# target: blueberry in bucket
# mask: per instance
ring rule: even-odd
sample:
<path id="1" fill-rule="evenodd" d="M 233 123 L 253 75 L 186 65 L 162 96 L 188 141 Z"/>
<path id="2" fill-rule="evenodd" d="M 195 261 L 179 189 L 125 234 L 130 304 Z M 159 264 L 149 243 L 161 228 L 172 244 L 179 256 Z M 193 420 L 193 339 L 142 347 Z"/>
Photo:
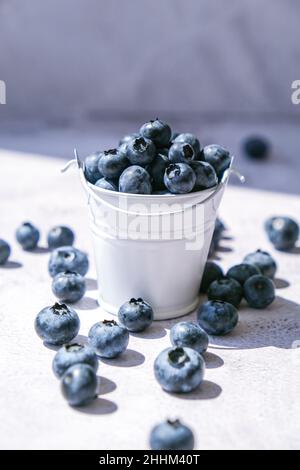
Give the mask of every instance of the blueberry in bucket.
<path id="1" fill-rule="evenodd" d="M 179 134 L 173 138 L 173 143 L 180 143 L 189 144 L 193 148 L 195 156 L 195 158 L 198 158 L 200 153 L 200 143 L 197 137 L 194 135 L 190 133 L 182 133 L 180 134 Z"/>
<path id="2" fill-rule="evenodd" d="M 88 270 L 89 264 L 87 255 L 83 252 L 71 246 L 66 246 L 55 249 L 51 254 L 48 265 L 49 274 L 54 277 L 59 273 L 67 271 L 74 272 L 79 274 L 84 277 Z"/>
<path id="3" fill-rule="evenodd" d="M 138 137 L 128 142 L 127 147 L 127 157 L 132 165 L 137 165 L 144 166 L 150 163 L 154 160 L 156 153 L 156 148 L 152 140 L 147 139 L 143 137 Z"/>
<path id="4" fill-rule="evenodd" d="M 200 161 L 193 161 L 189 163 L 191 167 L 195 173 L 196 177 L 196 182 L 194 187 L 194 191 L 205 190 L 213 187 L 218 184 L 218 179 L 215 171 L 213 167 L 209 163 Z"/>
<path id="5" fill-rule="evenodd" d="M 120 324 L 121 324 L 130 331 L 135 332 L 139 332 L 144 330 L 152 324 L 153 318 L 153 311 L 151 306 L 141 298 L 137 299 L 133 298 L 131 300 L 123 304 L 120 308 L 118 313 L 118 317 Z"/>
<path id="6" fill-rule="evenodd" d="M 224 172 L 230 165 L 231 159 L 229 151 L 220 145 L 213 144 L 205 147 L 202 152 L 203 154 L 204 160 L 213 166 L 215 170 L 219 180 L 220 181 L 222 177 Z"/>
<path id="7" fill-rule="evenodd" d="M 75 338 L 78 333 L 80 325 L 80 320 L 75 310 L 64 304 L 56 303 L 52 306 L 43 308 L 38 314 L 35 320 L 35 330 L 39 337 L 48 344 L 55 345 L 62 345 L 71 341 Z"/>
<path id="8" fill-rule="evenodd" d="M 107 178 L 103 177 L 104 178 L 100 178 L 94 185 L 100 188 L 112 191 L 118 191 L 118 184 L 117 180 Z"/>
<path id="9" fill-rule="evenodd" d="M 48 247 L 51 249 L 57 248 L 63 246 L 72 246 L 75 238 L 74 233 L 69 227 L 65 226 L 54 226 L 48 233 L 47 237 Z"/>
<path id="10" fill-rule="evenodd" d="M 84 296 L 86 288 L 85 283 L 84 277 L 79 274 L 75 272 L 65 271 L 67 272 L 58 273 L 54 278 L 52 284 L 52 290 L 55 296 L 60 300 L 64 302 L 71 303 L 77 302 Z"/>
<path id="11" fill-rule="evenodd" d="M 129 164 L 129 162 L 125 154 L 121 152 L 117 149 L 109 149 L 111 150 L 104 151 L 102 156 L 99 162 L 99 170 L 102 175 L 107 178 L 111 179 L 118 178 Z"/>
<path id="12" fill-rule="evenodd" d="M 172 421 L 168 420 L 159 424 L 152 429 L 150 437 L 150 445 L 152 450 L 193 450 L 194 446 L 194 436 L 192 431 L 178 420 Z"/>
<path id="13" fill-rule="evenodd" d="M 156 147 L 160 148 L 167 147 L 171 139 L 172 133 L 170 126 L 166 123 L 156 118 L 155 120 L 151 120 L 143 125 L 140 129 L 140 135 L 148 139 L 152 140 Z"/>
<path id="14" fill-rule="evenodd" d="M 188 193 L 192 191 L 195 185 L 196 180 L 196 176 L 194 172 L 190 166 L 184 163 L 179 163 L 175 164 L 170 164 L 165 171 L 164 180 L 165 185 L 170 192 L 176 194 L 181 194 Z"/>
<path id="15" fill-rule="evenodd" d="M 16 238 L 17 240 L 24 250 L 32 250 L 36 248 L 37 247 L 40 236 L 39 230 L 32 224 L 29 222 L 25 222 L 17 229 L 16 234 Z"/>
<path id="16" fill-rule="evenodd" d="M 86 157 L 84 163 L 84 170 L 85 176 L 87 180 L 88 181 L 93 184 L 103 176 L 99 170 L 99 161 L 103 154 L 102 152 L 98 151 L 93 154 Z"/>
<path id="17" fill-rule="evenodd" d="M 174 142 L 176 143 L 173 143 L 169 150 L 168 155 L 169 160 L 173 163 L 187 163 L 187 164 L 191 162 L 195 159 L 195 153 L 192 146 L 190 144 L 186 143 L 178 142 Z"/>
<path id="18" fill-rule="evenodd" d="M 156 191 L 165 189 L 164 181 L 164 177 L 165 171 L 168 165 L 169 165 L 169 161 L 167 157 L 159 152 L 155 158 L 150 164 L 146 166 L 146 170 L 147 170 L 151 178 L 152 186 L 153 190 Z"/>
<path id="19" fill-rule="evenodd" d="M 121 175 L 119 181 L 119 192 L 138 194 L 151 194 L 152 189 L 150 176 L 146 169 L 140 166 L 136 165 L 132 165 L 125 170 Z"/>

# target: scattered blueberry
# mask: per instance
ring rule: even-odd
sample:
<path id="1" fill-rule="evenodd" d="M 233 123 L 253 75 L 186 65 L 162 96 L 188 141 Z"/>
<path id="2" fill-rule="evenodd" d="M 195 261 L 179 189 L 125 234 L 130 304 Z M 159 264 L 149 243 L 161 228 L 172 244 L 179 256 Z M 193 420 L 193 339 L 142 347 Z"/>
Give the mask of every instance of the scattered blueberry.
<path id="1" fill-rule="evenodd" d="M 204 160 L 213 166 L 219 179 L 221 179 L 225 170 L 230 166 L 231 158 L 229 151 L 222 146 L 213 144 L 206 146 L 203 150 L 203 154 Z"/>
<path id="2" fill-rule="evenodd" d="M 260 274 L 260 271 L 257 266 L 247 263 L 241 263 L 230 268 L 227 273 L 226 277 L 234 279 L 242 286 L 243 286 L 247 279 L 252 276 L 256 274 Z"/>
<path id="3" fill-rule="evenodd" d="M 178 163 L 176 164 L 170 164 L 165 171 L 164 180 L 165 185 L 170 192 L 176 194 L 182 194 L 191 192 L 193 190 L 196 180 L 196 176 L 194 172 L 188 164 L 182 163 Z"/>
<path id="4" fill-rule="evenodd" d="M 69 227 L 65 226 L 54 226 L 48 233 L 47 237 L 48 247 L 51 249 L 53 249 L 64 246 L 72 246 L 75 238 L 74 233 Z"/>
<path id="5" fill-rule="evenodd" d="M 232 331 L 238 322 L 238 311 L 232 304 L 225 302 L 217 300 L 213 300 L 205 303 L 200 306 L 197 315 L 198 322 L 201 327 L 210 335 L 224 335 Z"/>
<path id="6" fill-rule="evenodd" d="M 155 120 L 151 120 L 143 125 L 140 129 L 140 133 L 144 138 L 151 139 L 154 143 L 156 147 L 165 147 L 169 144 L 172 134 L 170 126 L 166 123 L 156 118 Z"/>
<path id="7" fill-rule="evenodd" d="M 182 134 L 178 134 L 175 138 L 173 136 L 173 142 L 178 143 L 176 142 L 188 144 L 192 146 L 193 150 L 194 150 L 195 158 L 197 158 L 200 153 L 200 143 L 197 137 L 190 133 L 180 133 Z"/>
<path id="8" fill-rule="evenodd" d="M 204 360 L 198 352 L 190 348 L 174 347 L 176 348 L 168 348 L 162 351 L 155 360 L 154 367 L 155 377 L 163 389 L 169 392 L 179 393 L 180 392 L 185 393 L 190 392 L 200 385 L 203 379 L 205 368 Z"/>
<path id="9" fill-rule="evenodd" d="M 150 439 L 150 445 L 152 450 L 193 450 L 194 446 L 194 436 L 192 431 L 188 427 L 184 425 L 178 420 L 173 421 L 167 420 L 154 427 L 151 432 Z"/>
<path id="10" fill-rule="evenodd" d="M 198 325 L 191 322 L 183 321 L 176 324 L 171 328 L 170 333 L 170 337 L 172 345 L 178 347 L 187 347 L 195 350 L 201 354 L 206 351 L 208 346 L 209 340 L 207 333 Z"/>
<path id="11" fill-rule="evenodd" d="M 118 324 L 113 320 L 104 320 L 93 325 L 90 330 L 88 335 L 89 341 L 90 346 L 95 349 L 96 353 L 101 357 L 106 358 L 114 358 L 118 356 L 126 350 L 129 340 L 129 334 L 128 330 L 124 327 Z"/>
<path id="12" fill-rule="evenodd" d="M 246 155 L 250 158 L 258 160 L 262 160 L 269 156 L 270 150 L 270 146 L 269 142 L 265 139 L 259 136 L 251 136 L 244 140 L 243 145 L 243 149 Z"/>
<path id="13" fill-rule="evenodd" d="M 138 194 L 150 194 L 152 190 L 150 175 L 144 168 L 137 165 L 134 165 L 127 168 L 121 175 L 119 181 L 119 192 Z"/>
<path id="14" fill-rule="evenodd" d="M 272 303 L 275 298 L 275 292 L 274 285 L 272 281 L 269 277 L 259 274 L 257 274 L 252 276 L 245 282 L 244 287 L 244 297 L 251 308 L 261 309 L 265 308 Z"/>
<path id="15" fill-rule="evenodd" d="M 143 137 L 139 137 L 132 140 L 127 144 L 127 157 L 131 164 L 136 165 L 144 166 L 152 162 L 155 157 L 156 153 L 156 148 L 152 141 Z"/>
<path id="16" fill-rule="evenodd" d="M 294 248 L 299 236 L 299 227 L 298 223 L 289 217 L 282 216 L 280 217 L 273 217 L 268 219 L 265 223 L 265 229 L 267 233 L 269 239 L 276 249 L 284 251 L 288 251 Z"/>
<path id="17" fill-rule="evenodd" d="M 60 348 L 55 355 L 53 360 L 52 367 L 54 372 L 57 377 L 61 377 L 65 373 L 67 369 L 76 364 L 81 364 L 81 363 L 89 365 L 96 372 L 99 364 L 98 359 L 95 353 L 92 348 L 76 343 L 70 343 L 72 344 L 67 344 Z"/>
<path id="18" fill-rule="evenodd" d="M 113 191 L 118 191 L 118 183 L 114 180 L 103 177 L 96 182 L 95 185 L 96 186 L 103 189 Z"/>
<path id="19" fill-rule="evenodd" d="M 209 300 L 218 300 L 230 303 L 237 307 L 240 303 L 242 299 L 243 295 L 243 290 L 240 284 L 235 279 L 229 278 L 224 278 L 217 280 L 213 281 L 210 285 L 207 292 Z"/>
<path id="20" fill-rule="evenodd" d="M 48 344 L 55 345 L 62 345 L 71 341 L 75 338 L 78 333 L 80 325 L 80 320 L 75 310 L 63 304 L 56 303 L 52 306 L 46 307 L 39 312 L 35 320 L 35 330 L 39 337 Z"/>
<path id="21" fill-rule="evenodd" d="M 273 278 L 275 274 L 277 269 L 277 265 L 275 261 L 269 253 L 258 249 L 257 251 L 249 254 L 244 258 L 243 262 L 253 264 L 257 266 L 261 273 L 262 274 L 268 277 Z"/>
<path id="22" fill-rule="evenodd" d="M 85 283 L 84 277 L 79 274 L 75 272 L 66 271 L 57 274 L 54 278 L 52 284 L 52 290 L 55 296 L 61 301 L 69 303 L 73 303 L 78 301 L 84 296 L 86 288 Z"/>
<path id="23" fill-rule="evenodd" d="M 62 394 L 71 406 L 82 406 L 86 405 L 96 398 L 97 394 L 98 382 L 96 374 L 92 367 L 87 364 L 80 363 L 72 366 L 66 371 L 61 380 L 61 386 Z"/>
<path id="24" fill-rule="evenodd" d="M 39 230 L 30 223 L 29 222 L 25 222 L 17 229 L 16 234 L 16 238 L 24 250 L 32 250 L 36 248 L 37 247 L 40 236 Z"/>
<path id="25" fill-rule="evenodd" d="M 10 245 L 4 240 L 0 239 L 0 265 L 2 265 L 6 263 L 10 255 L 11 251 Z"/>
<path id="26" fill-rule="evenodd" d="M 152 187 L 154 191 L 161 190 L 165 189 L 164 181 L 164 177 L 165 171 L 168 165 L 169 165 L 169 161 L 167 157 L 166 156 L 162 154 L 158 154 L 155 158 L 151 164 L 147 165 L 146 169 L 151 177 Z"/>
<path id="27" fill-rule="evenodd" d="M 103 154 L 102 152 L 95 152 L 95 153 L 91 155 L 86 157 L 84 163 L 84 170 L 85 176 L 87 180 L 88 181 L 93 184 L 103 176 L 100 172 L 99 169 L 99 161 Z"/>
<path id="28" fill-rule="evenodd" d="M 200 288 L 200 292 L 202 293 L 206 293 L 209 287 L 212 283 L 213 281 L 222 279 L 224 276 L 223 272 L 220 266 L 216 264 L 217 263 L 211 261 L 207 261 L 205 265 Z"/>
<path id="29" fill-rule="evenodd" d="M 116 149 L 109 149 L 111 150 L 104 151 L 102 156 L 99 162 L 99 170 L 102 175 L 107 178 L 111 179 L 118 178 L 122 173 L 128 166 L 129 162 L 126 155 Z"/>
<path id="30" fill-rule="evenodd" d="M 51 254 L 48 265 L 49 274 L 54 278 L 58 273 L 67 271 L 79 273 L 83 276 L 87 273 L 89 265 L 88 259 L 86 254 L 79 250 L 71 246 L 66 246 L 55 249 Z"/>
<path id="31" fill-rule="evenodd" d="M 204 190 L 216 186 L 218 183 L 218 179 L 215 171 L 213 167 L 209 163 L 200 161 L 194 161 L 189 163 L 191 167 L 195 173 L 196 177 L 196 182 L 194 187 L 194 191 Z"/>
<path id="32" fill-rule="evenodd" d="M 188 164 L 194 160 L 195 158 L 195 153 L 191 145 L 186 143 L 176 142 L 174 143 L 173 143 L 169 150 L 168 157 L 171 163 L 184 163 Z"/>
<path id="33" fill-rule="evenodd" d="M 150 305 L 141 298 L 137 299 L 133 298 L 128 302 L 124 303 L 120 308 L 118 314 L 118 318 L 120 323 L 126 328 L 130 331 L 135 332 L 143 331 L 145 329 L 150 326 L 153 320 L 153 311 Z"/>

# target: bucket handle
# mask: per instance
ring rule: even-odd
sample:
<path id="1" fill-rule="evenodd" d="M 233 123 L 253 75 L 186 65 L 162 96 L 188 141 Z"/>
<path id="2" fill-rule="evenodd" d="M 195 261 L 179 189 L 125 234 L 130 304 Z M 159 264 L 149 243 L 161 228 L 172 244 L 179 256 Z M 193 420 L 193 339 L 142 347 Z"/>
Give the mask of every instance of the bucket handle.
<path id="1" fill-rule="evenodd" d="M 74 151 L 75 159 L 70 160 L 61 170 L 61 172 L 65 172 L 72 166 L 73 166 L 75 163 L 80 171 L 81 177 L 84 181 L 84 186 L 90 197 L 95 199 L 102 204 L 111 209 L 128 215 L 138 216 L 142 216 L 148 217 L 169 215 L 181 213 L 188 209 L 195 207 L 199 204 L 203 204 L 213 198 L 223 187 L 225 182 L 229 177 L 231 173 L 235 174 L 239 179 L 241 183 L 245 183 L 245 179 L 236 168 L 232 167 L 227 168 L 224 172 L 221 182 L 217 186 L 215 190 L 206 198 L 200 202 L 187 205 L 185 205 L 181 210 L 152 213 L 146 213 L 130 211 L 127 211 L 105 201 L 100 197 L 93 191 L 91 189 L 86 182 L 84 174 L 84 163 L 79 159 L 78 153 L 75 148 Z"/>

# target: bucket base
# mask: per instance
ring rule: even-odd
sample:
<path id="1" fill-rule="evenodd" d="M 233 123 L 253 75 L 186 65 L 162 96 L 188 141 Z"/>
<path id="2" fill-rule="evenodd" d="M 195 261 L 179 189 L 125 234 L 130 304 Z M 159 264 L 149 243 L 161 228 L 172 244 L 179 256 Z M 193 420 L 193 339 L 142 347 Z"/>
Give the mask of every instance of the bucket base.
<path id="1" fill-rule="evenodd" d="M 158 312 L 154 312 L 154 320 L 156 321 L 172 319 L 185 315 L 192 312 L 199 304 L 199 296 L 197 296 L 193 303 L 185 307 L 178 310 L 174 310 L 170 311 L 159 310 Z M 106 302 L 100 297 L 98 299 L 98 303 L 100 307 L 109 313 L 114 315 L 118 315 L 118 308 Z"/>

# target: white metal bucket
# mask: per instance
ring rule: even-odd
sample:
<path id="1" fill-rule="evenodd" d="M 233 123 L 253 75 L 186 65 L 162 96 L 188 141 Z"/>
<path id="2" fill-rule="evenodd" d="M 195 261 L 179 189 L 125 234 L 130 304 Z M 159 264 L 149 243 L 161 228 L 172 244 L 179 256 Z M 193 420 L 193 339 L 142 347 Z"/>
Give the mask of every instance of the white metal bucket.
<path id="1" fill-rule="evenodd" d="M 116 315 L 120 306 L 131 298 L 141 297 L 153 307 L 155 320 L 171 319 L 189 313 L 198 305 L 199 288 L 211 241 L 218 209 L 232 168 L 227 170 L 218 186 L 208 190 L 181 195 L 144 195 L 126 194 L 102 189 L 86 182 L 82 165 L 77 156 L 81 182 L 88 196 L 88 203 L 90 214 L 90 226 L 92 231 L 99 291 L 98 302 L 103 309 Z"/>

